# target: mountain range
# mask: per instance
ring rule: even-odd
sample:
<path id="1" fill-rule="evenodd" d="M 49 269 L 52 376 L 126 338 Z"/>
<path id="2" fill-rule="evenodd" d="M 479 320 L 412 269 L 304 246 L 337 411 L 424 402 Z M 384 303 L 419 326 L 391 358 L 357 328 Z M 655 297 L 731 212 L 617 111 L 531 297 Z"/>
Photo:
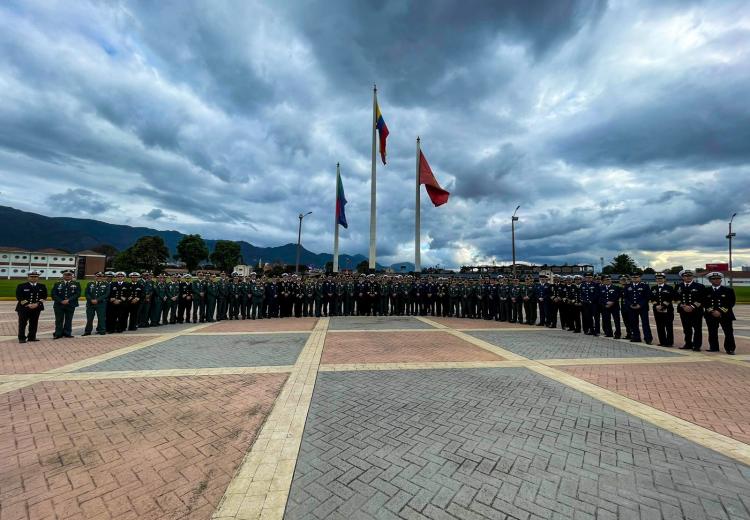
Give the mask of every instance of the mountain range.
<path id="1" fill-rule="evenodd" d="M 176 246 L 184 234 L 174 230 L 157 230 L 151 228 L 112 224 L 90 219 L 63 217 L 50 217 L 5 206 L 0 206 L 0 222 L 3 222 L 3 229 L 0 235 L 0 246 L 18 247 L 31 250 L 47 248 L 61 249 L 72 253 L 96 247 L 103 244 L 109 244 L 120 250 L 130 247 L 141 236 L 154 235 L 163 238 L 172 255 L 176 252 Z M 296 244 L 291 243 L 274 247 L 260 247 L 244 241 L 238 241 L 244 262 L 253 264 L 279 261 L 286 264 L 296 263 Z M 324 253 L 314 253 L 301 246 L 300 264 L 324 267 L 327 262 L 332 261 L 332 254 Z M 367 257 L 359 254 L 353 255 L 339 254 L 339 265 L 344 268 L 348 266 L 354 268 Z M 414 269 L 412 263 L 398 263 L 391 266 L 396 271 L 401 271 L 403 265 L 407 271 Z M 217 239 L 204 239 L 210 251 L 214 249 Z M 378 264 L 378 268 L 384 267 Z"/>

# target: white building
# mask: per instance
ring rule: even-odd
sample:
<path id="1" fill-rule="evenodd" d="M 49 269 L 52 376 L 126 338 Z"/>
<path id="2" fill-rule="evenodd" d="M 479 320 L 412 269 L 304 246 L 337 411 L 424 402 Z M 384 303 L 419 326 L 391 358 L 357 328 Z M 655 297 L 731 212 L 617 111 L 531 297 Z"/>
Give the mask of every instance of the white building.
<path id="1" fill-rule="evenodd" d="M 35 251 L 12 247 L 0 247 L 0 278 L 26 278 L 29 271 L 36 270 L 40 272 L 40 278 L 47 279 L 60 277 L 63 270 L 68 269 L 76 269 L 77 265 L 76 255 L 56 249 L 42 249 Z"/>

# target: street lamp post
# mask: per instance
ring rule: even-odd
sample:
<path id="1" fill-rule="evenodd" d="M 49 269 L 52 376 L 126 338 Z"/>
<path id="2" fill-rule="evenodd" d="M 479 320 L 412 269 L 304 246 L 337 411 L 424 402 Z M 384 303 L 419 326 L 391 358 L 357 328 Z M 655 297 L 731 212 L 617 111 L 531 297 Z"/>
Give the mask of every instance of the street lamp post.
<path id="1" fill-rule="evenodd" d="M 301 246 L 301 234 L 302 222 L 304 217 L 311 214 L 311 211 L 304 214 L 300 213 L 298 216 L 299 220 L 298 234 L 297 251 L 296 257 L 295 274 L 299 273 L 300 254 Z"/>
<path id="2" fill-rule="evenodd" d="M 520 205 L 518 205 L 515 210 L 512 216 L 512 222 L 511 220 L 512 226 L 512 273 L 515 278 L 516 272 L 516 265 L 515 242 L 515 222 L 518 221 L 518 216 L 517 218 L 516 213 L 520 207 Z"/>
<path id="3" fill-rule="evenodd" d="M 737 234 L 732 232 L 732 222 L 737 213 L 733 213 L 730 219 L 728 226 L 729 231 L 726 237 L 728 239 L 729 247 L 729 261 L 728 265 L 729 273 L 729 286 L 731 287 L 733 286 L 732 263 L 732 240 Z"/>

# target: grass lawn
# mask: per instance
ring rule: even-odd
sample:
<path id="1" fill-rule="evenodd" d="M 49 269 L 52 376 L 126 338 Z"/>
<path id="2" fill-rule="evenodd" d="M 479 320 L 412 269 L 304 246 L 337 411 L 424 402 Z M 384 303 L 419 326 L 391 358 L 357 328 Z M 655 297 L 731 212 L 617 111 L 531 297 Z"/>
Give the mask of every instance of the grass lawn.
<path id="1" fill-rule="evenodd" d="M 18 284 L 25 282 L 25 280 L 17 279 L 0 279 L 0 300 L 15 300 L 15 291 Z M 48 288 L 48 294 L 50 293 L 53 286 L 58 280 L 56 279 L 52 279 L 48 280 L 40 280 L 40 282 L 45 284 Z M 83 280 L 79 282 L 82 290 L 82 295 L 89 280 Z"/>

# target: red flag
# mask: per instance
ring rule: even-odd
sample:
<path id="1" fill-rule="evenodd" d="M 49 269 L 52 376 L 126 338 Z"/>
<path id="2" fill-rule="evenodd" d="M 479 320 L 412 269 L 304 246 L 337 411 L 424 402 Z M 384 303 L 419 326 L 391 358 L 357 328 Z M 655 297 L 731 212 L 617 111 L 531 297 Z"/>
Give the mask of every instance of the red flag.
<path id="1" fill-rule="evenodd" d="M 420 178 L 419 183 L 426 185 L 426 190 L 432 202 L 436 207 L 446 203 L 448 200 L 450 193 L 440 187 L 426 159 L 420 149 L 419 170 Z"/>

